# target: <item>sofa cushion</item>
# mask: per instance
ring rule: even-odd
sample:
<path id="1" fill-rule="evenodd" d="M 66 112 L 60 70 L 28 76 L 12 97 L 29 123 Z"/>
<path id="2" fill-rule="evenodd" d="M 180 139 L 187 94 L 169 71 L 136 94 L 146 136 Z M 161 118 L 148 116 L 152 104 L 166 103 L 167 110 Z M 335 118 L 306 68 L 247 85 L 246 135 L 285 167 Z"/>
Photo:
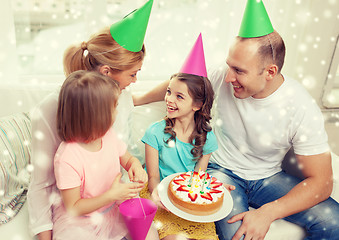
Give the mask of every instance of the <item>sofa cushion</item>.
<path id="1" fill-rule="evenodd" d="M 24 113 L 20 113 L 0 118 L 0 224 L 8 223 L 20 210 L 26 199 L 26 195 L 28 187 L 30 172 L 30 158 L 31 152 L 30 148 L 31 136 L 31 128 L 29 115 Z"/>

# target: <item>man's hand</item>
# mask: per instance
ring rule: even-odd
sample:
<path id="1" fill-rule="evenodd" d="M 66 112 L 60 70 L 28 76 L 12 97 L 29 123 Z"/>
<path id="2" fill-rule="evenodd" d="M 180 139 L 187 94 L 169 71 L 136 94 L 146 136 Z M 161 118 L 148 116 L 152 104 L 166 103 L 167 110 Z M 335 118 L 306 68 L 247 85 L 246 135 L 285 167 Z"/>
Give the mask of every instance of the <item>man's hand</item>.
<path id="1" fill-rule="evenodd" d="M 249 211 L 238 214 L 234 216 L 229 220 L 228 219 L 228 223 L 233 223 L 242 220 L 242 224 L 238 230 L 233 237 L 232 240 L 239 240 L 242 236 L 243 235 L 245 236 L 244 240 L 263 240 L 268 231 L 271 224 L 274 220 L 273 221 L 269 214 L 265 213 L 265 211 L 261 208 L 258 209 Z"/>

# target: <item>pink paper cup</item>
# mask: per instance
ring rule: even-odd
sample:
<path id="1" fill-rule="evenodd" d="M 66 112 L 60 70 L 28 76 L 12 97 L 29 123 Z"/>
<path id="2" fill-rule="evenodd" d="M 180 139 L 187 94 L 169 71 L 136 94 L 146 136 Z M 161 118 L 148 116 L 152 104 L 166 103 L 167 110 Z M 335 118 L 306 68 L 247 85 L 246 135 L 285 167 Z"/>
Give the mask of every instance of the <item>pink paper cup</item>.
<path id="1" fill-rule="evenodd" d="M 124 201 L 119 207 L 120 213 L 122 215 L 127 228 L 133 240 L 145 240 L 146 237 L 152 222 L 157 210 L 157 207 L 151 200 L 142 198 L 134 198 Z"/>

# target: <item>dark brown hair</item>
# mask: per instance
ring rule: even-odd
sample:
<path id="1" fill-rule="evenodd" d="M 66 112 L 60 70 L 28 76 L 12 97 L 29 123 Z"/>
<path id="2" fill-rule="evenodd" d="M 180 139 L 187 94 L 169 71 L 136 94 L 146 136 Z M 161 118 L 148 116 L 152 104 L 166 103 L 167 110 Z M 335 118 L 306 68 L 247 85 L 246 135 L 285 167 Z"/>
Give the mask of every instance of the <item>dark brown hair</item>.
<path id="1" fill-rule="evenodd" d="M 254 41 L 258 42 L 259 45 L 258 52 L 257 52 L 260 57 L 262 63 L 266 65 L 272 63 L 278 66 L 278 73 L 280 73 L 283 66 L 285 57 L 285 53 L 286 51 L 284 42 L 282 38 L 277 31 L 275 31 L 267 35 L 255 38 L 242 38 L 238 36 L 237 39 L 241 41 Z"/>
<path id="2" fill-rule="evenodd" d="M 111 36 L 109 28 L 107 27 L 101 31 L 91 37 L 88 41 L 74 46 L 70 46 L 64 53 L 63 63 L 65 75 L 67 76 L 71 73 L 78 70 L 84 70 L 95 71 L 99 66 L 106 65 L 110 66 L 113 71 L 118 72 L 128 70 L 138 63 L 144 59 L 145 55 L 145 49 L 144 44 L 139 52 L 132 52 L 120 46 Z"/>
<path id="3" fill-rule="evenodd" d="M 118 83 L 110 78 L 99 73 L 81 70 L 72 73 L 68 76 L 63 84 L 59 94 L 57 117 L 57 128 L 58 134 L 61 140 L 67 142 L 81 142 L 88 143 L 104 135 L 113 124 L 112 115 L 117 103 L 120 93 L 120 89 Z"/>
<path id="4" fill-rule="evenodd" d="M 206 141 L 207 137 L 207 133 L 211 131 L 212 129 L 209 123 L 211 119 L 211 110 L 214 98 L 214 92 L 210 82 L 208 78 L 191 74 L 181 73 L 177 73 L 172 76 L 171 79 L 176 78 L 181 81 L 187 84 L 188 90 L 189 95 L 193 98 L 193 104 L 201 104 L 201 108 L 195 112 L 194 116 L 195 126 L 195 131 L 191 134 L 190 139 L 190 143 L 194 146 L 191 152 L 195 160 L 199 160 L 203 154 L 203 147 Z M 165 142 L 167 143 L 171 140 L 175 140 L 176 134 L 173 128 L 175 124 L 175 119 L 171 119 L 166 116 L 166 126 L 164 132 L 169 134 L 172 136 Z"/>

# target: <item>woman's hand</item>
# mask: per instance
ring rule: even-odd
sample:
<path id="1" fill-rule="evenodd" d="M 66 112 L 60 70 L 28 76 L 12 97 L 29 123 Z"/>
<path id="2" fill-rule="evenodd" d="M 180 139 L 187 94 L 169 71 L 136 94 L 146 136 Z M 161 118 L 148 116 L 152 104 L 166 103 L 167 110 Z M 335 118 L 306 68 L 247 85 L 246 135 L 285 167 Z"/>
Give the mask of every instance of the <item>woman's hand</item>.
<path id="1" fill-rule="evenodd" d="M 123 183 L 121 182 L 121 178 L 122 174 L 120 173 L 119 173 L 113 182 L 109 190 L 106 192 L 112 201 L 116 201 L 119 200 L 121 201 L 137 197 L 139 192 L 143 189 L 144 185 L 143 183 L 133 182 L 135 183 Z"/>

